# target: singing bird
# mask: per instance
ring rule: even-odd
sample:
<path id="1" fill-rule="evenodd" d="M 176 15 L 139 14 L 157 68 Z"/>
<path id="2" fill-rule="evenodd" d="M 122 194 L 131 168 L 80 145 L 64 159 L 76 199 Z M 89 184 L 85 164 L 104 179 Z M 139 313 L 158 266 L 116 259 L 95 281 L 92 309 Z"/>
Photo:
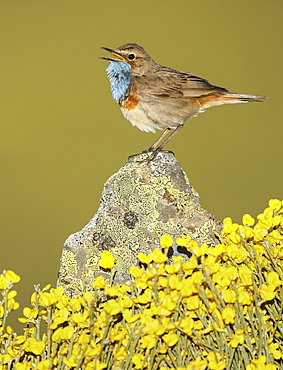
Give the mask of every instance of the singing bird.
<path id="1" fill-rule="evenodd" d="M 185 122 L 208 108 L 220 105 L 261 101 L 267 97 L 264 96 L 232 93 L 225 89 L 211 84 L 205 79 L 197 75 L 172 69 L 156 63 L 139 44 L 128 43 L 115 49 L 101 47 L 112 54 L 114 58 L 102 57 L 100 58 L 110 61 L 107 71 L 110 82 L 113 99 L 118 103 L 125 118 L 142 131 L 155 133 L 156 129 L 167 128 L 147 151 L 152 151 L 150 159 L 154 158 L 158 153 L 183 126 Z M 171 130 L 173 130 L 164 141 L 160 143 Z"/>

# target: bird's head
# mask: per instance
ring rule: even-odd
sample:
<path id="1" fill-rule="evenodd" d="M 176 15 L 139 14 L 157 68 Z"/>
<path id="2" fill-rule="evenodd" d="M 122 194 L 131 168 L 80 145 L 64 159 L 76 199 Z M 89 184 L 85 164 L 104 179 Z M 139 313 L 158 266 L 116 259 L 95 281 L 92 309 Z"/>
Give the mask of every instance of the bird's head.
<path id="1" fill-rule="evenodd" d="M 104 47 L 101 48 L 111 53 L 115 58 L 100 57 L 103 59 L 108 60 L 112 62 L 125 62 L 131 67 L 131 71 L 133 75 L 143 75 L 155 64 L 151 57 L 147 54 L 143 48 L 137 44 L 133 43 L 128 43 L 121 46 L 116 49 L 112 49 Z"/>

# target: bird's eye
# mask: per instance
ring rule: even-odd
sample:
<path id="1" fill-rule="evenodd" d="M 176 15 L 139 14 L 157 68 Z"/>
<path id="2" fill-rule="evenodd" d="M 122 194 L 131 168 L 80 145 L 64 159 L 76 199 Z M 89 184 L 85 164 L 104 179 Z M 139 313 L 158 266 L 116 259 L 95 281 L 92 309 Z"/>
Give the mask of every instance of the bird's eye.
<path id="1" fill-rule="evenodd" d="M 128 59 L 130 60 L 134 60 L 136 58 L 135 54 L 132 53 L 128 55 Z"/>

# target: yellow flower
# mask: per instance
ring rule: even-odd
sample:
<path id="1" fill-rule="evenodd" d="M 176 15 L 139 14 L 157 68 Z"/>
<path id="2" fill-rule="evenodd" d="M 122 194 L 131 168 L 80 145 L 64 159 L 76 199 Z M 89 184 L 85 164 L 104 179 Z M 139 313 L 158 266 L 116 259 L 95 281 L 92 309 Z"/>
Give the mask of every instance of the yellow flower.
<path id="1" fill-rule="evenodd" d="M 206 360 L 202 360 L 200 356 L 198 356 L 196 360 L 192 362 L 187 366 L 186 370 L 203 370 L 207 369 L 207 362 Z"/>
<path id="2" fill-rule="evenodd" d="M 252 276 L 253 272 L 246 266 L 240 266 L 239 269 L 239 276 L 241 280 L 241 283 L 246 286 L 251 286 L 253 285 Z"/>
<path id="3" fill-rule="evenodd" d="M 261 241 L 265 238 L 264 237 L 268 234 L 268 231 L 263 227 L 259 227 L 257 224 L 255 228 L 254 227 L 255 236 L 254 234 L 254 239 L 256 242 Z"/>
<path id="4" fill-rule="evenodd" d="M 139 353 L 140 354 L 134 354 L 132 357 L 132 363 L 134 364 L 136 369 L 142 369 L 144 360 L 144 355 Z"/>
<path id="5" fill-rule="evenodd" d="M 197 241 L 191 240 L 193 241 L 188 242 L 185 247 L 192 253 L 197 256 L 199 255 L 199 251 L 200 249 L 199 245 Z"/>
<path id="6" fill-rule="evenodd" d="M 101 353 L 102 349 L 102 348 L 101 344 L 97 344 L 94 340 L 91 340 L 90 344 L 91 344 L 89 348 L 89 352 L 88 350 L 85 355 L 87 356 L 85 357 L 89 357 L 92 358 L 96 356 Z"/>
<path id="7" fill-rule="evenodd" d="M 159 278 L 158 276 L 158 286 L 163 287 L 161 288 L 166 288 L 168 284 L 168 279 L 169 278 L 165 277 L 160 276 Z"/>
<path id="8" fill-rule="evenodd" d="M 279 276 L 277 272 L 273 271 L 272 270 L 269 274 L 268 272 L 267 281 L 269 285 L 274 287 L 274 289 L 283 284 L 283 281 L 279 279 Z"/>
<path id="9" fill-rule="evenodd" d="M 83 296 L 85 301 L 87 302 L 85 303 L 91 303 L 93 300 L 93 293 L 91 292 L 84 292 Z"/>
<path id="10" fill-rule="evenodd" d="M 135 284 L 136 288 L 146 289 L 148 286 L 148 280 L 146 274 L 144 273 L 140 278 L 136 278 L 135 280 Z"/>
<path id="11" fill-rule="evenodd" d="M 171 235 L 162 235 L 160 239 L 160 243 L 161 247 L 166 249 L 170 248 L 173 244 L 173 239 Z"/>
<path id="12" fill-rule="evenodd" d="M 221 244 L 217 245 L 217 246 L 213 248 L 210 248 L 206 251 L 213 256 L 218 257 L 216 256 L 220 256 L 223 252 L 223 246 L 224 245 Z"/>
<path id="13" fill-rule="evenodd" d="M 180 290 L 183 285 L 181 280 L 180 282 L 180 277 L 178 275 L 174 274 L 175 275 L 170 275 L 168 280 L 169 286 L 173 291 L 173 289 Z"/>
<path id="14" fill-rule="evenodd" d="M 48 370 L 50 369 L 51 361 L 52 360 L 47 359 L 45 360 L 43 360 L 38 363 L 36 367 L 37 370 Z"/>
<path id="15" fill-rule="evenodd" d="M 282 215 L 278 215 L 274 216 L 272 220 L 273 226 L 277 226 L 281 223 L 283 218 Z M 279 239 L 282 239 L 282 234 L 280 238 L 280 233 L 276 230 L 272 230 L 274 231 L 272 232 L 277 231 L 279 235 L 278 234 Z"/>
<path id="16" fill-rule="evenodd" d="M 9 279 L 3 276 L 0 276 L 0 290 L 4 290 L 8 289 L 9 283 Z"/>
<path id="17" fill-rule="evenodd" d="M 74 298 L 70 299 L 69 304 L 71 308 L 72 311 L 80 311 L 81 309 L 81 303 L 79 297 L 78 298 Z"/>
<path id="18" fill-rule="evenodd" d="M 126 322 L 129 323 L 133 323 L 137 321 L 140 317 L 140 314 L 133 315 L 131 314 L 129 309 L 127 309 L 123 311 L 123 316 Z"/>
<path id="19" fill-rule="evenodd" d="M 243 248 L 238 246 L 234 244 L 231 244 L 227 246 L 227 255 L 237 263 L 241 263 L 246 260 L 247 256 L 247 252 Z"/>
<path id="20" fill-rule="evenodd" d="M 104 277 L 100 275 L 101 276 L 96 277 L 95 281 L 93 282 L 92 287 L 98 289 L 103 289 L 105 286 L 106 285 Z"/>
<path id="21" fill-rule="evenodd" d="M 253 238 L 255 233 L 253 229 L 251 227 L 247 226 L 241 226 L 239 229 L 239 233 L 242 238 L 246 240 Z"/>
<path id="22" fill-rule="evenodd" d="M 20 335 L 16 337 L 15 344 L 18 345 L 19 345 L 25 342 L 26 338 L 25 335 Z"/>
<path id="23" fill-rule="evenodd" d="M 177 267 L 174 263 L 174 265 L 170 265 L 166 264 L 165 266 L 165 270 L 168 274 L 172 275 L 170 274 L 174 274 L 178 272 L 180 268 L 180 267 L 178 264 Z"/>
<path id="24" fill-rule="evenodd" d="M 105 312 L 112 316 L 116 315 L 121 312 L 123 311 L 123 307 L 115 300 L 114 299 L 110 299 L 105 303 L 104 308 Z"/>
<path id="25" fill-rule="evenodd" d="M 273 343 L 273 342 L 268 345 L 268 347 L 270 352 L 276 360 L 278 360 L 282 358 L 283 358 L 283 354 L 282 352 L 278 350 L 279 344 L 277 343 Z"/>
<path id="26" fill-rule="evenodd" d="M 233 244 L 234 243 L 237 244 L 241 242 L 241 238 L 239 234 L 235 231 L 232 231 L 229 236 L 229 238 Z"/>
<path id="27" fill-rule="evenodd" d="M 222 310 L 222 317 L 226 325 L 227 324 L 233 324 L 235 320 L 234 321 L 236 314 L 234 309 L 230 307 L 227 307 Z"/>
<path id="28" fill-rule="evenodd" d="M 269 207 L 277 211 L 279 211 L 283 204 L 283 202 L 277 199 L 270 199 L 268 203 Z"/>
<path id="29" fill-rule="evenodd" d="M 263 213 L 259 215 L 258 214 L 258 219 L 267 218 L 265 219 L 272 218 L 274 214 L 274 210 L 272 208 L 268 207 L 265 209 L 264 209 Z"/>
<path id="30" fill-rule="evenodd" d="M 226 277 L 225 270 L 223 273 L 223 269 L 224 268 L 220 267 L 218 272 L 216 273 L 212 276 L 212 280 L 216 283 L 217 283 L 217 287 L 219 286 L 223 288 L 225 288 L 229 286 L 231 281 Z"/>
<path id="31" fill-rule="evenodd" d="M 125 295 L 123 295 L 119 297 L 118 301 L 121 306 L 122 308 L 123 306 L 123 309 L 132 307 L 133 305 L 133 303 L 129 296 Z"/>
<path id="32" fill-rule="evenodd" d="M 51 288 L 51 284 L 47 284 L 42 290 L 42 291 L 46 291 L 50 289 Z"/>
<path id="33" fill-rule="evenodd" d="M 211 255 L 207 256 L 203 262 L 203 265 L 209 269 L 210 274 L 215 274 L 220 268 L 220 264 L 216 262 L 217 259 L 218 258 Z"/>
<path id="34" fill-rule="evenodd" d="M 39 308 L 35 307 L 32 309 L 28 308 L 30 307 L 25 307 L 23 310 L 24 317 L 25 316 L 29 319 L 33 319 L 37 317 L 38 313 L 38 309 Z"/>
<path id="35" fill-rule="evenodd" d="M 15 364 L 15 366 L 16 370 L 30 370 L 32 369 L 30 361 L 26 361 L 19 363 L 19 362 Z"/>
<path id="36" fill-rule="evenodd" d="M 138 253 L 138 258 L 142 264 L 143 263 L 145 264 L 149 264 L 152 262 L 152 258 L 153 259 L 151 254 L 148 255 L 148 256 L 143 253 Z"/>
<path id="37" fill-rule="evenodd" d="M 266 365 L 266 356 L 261 355 L 256 359 L 252 360 L 251 364 L 248 364 L 246 368 L 246 370 L 276 370 L 276 365 L 272 364 L 270 364 Z"/>
<path id="38" fill-rule="evenodd" d="M 1 304 L 0 307 L 0 317 L 1 319 L 4 315 L 5 311 L 3 306 Z"/>
<path id="39" fill-rule="evenodd" d="M 75 324 L 79 325 L 80 326 L 86 323 L 86 322 L 89 317 L 89 312 L 87 310 L 82 313 L 74 313 L 71 317 L 71 318 Z"/>
<path id="40" fill-rule="evenodd" d="M 211 332 L 213 329 L 212 327 L 208 327 L 206 328 L 201 331 L 201 336 L 203 334 L 207 334 Z"/>
<path id="41" fill-rule="evenodd" d="M 81 344 L 85 345 L 89 343 L 90 342 L 89 337 L 89 335 L 88 334 L 84 332 L 84 333 L 80 335 L 77 342 L 75 343 L 77 344 Z"/>
<path id="42" fill-rule="evenodd" d="M 100 360 L 96 360 L 94 369 L 97 370 L 102 370 L 106 368 L 107 366 L 107 364 L 99 361 Z"/>
<path id="43" fill-rule="evenodd" d="M 135 302 L 136 304 L 136 302 L 142 304 L 149 304 L 147 303 L 151 302 L 152 298 L 151 296 L 145 295 L 140 295 L 136 298 L 132 300 Z"/>
<path id="44" fill-rule="evenodd" d="M 226 290 L 224 290 L 223 294 L 223 298 L 226 303 L 234 303 L 236 300 L 236 292 L 234 290 L 228 289 Z"/>
<path id="45" fill-rule="evenodd" d="M 141 277 L 144 272 L 144 270 L 136 266 L 131 266 L 129 269 L 130 274 L 135 278 Z"/>
<path id="46" fill-rule="evenodd" d="M 177 334 L 169 333 L 171 334 L 164 334 L 162 338 L 165 343 L 170 347 L 174 346 L 178 341 L 178 339 L 179 339 Z"/>
<path id="47" fill-rule="evenodd" d="M 127 335 L 128 333 L 126 329 L 122 329 L 120 324 L 118 323 L 116 326 L 111 329 L 110 335 L 110 339 L 112 342 L 119 341 L 123 340 Z"/>
<path id="48" fill-rule="evenodd" d="M 155 335 L 146 335 L 140 339 L 140 341 L 142 348 L 145 348 L 150 349 L 154 347 L 155 345 L 157 340 Z"/>
<path id="49" fill-rule="evenodd" d="M 151 254 L 154 262 L 159 264 L 163 263 L 167 261 L 167 255 L 162 252 L 162 251 L 157 248 L 155 248 Z"/>
<path id="50" fill-rule="evenodd" d="M 255 219 L 248 214 L 244 214 L 242 218 L 242 221 L 243 225 L 249 226 L 253 226 L 255 222 Z"/>
<path id="51" fill-rule="evenodd" d="M 262 284 L 262 286 L 263 287 L 259 288 L 259 293 L 261 297 L 264 301 L 268 301 L 274 299 L 275 295 L 276 297 L 276 292 L 273 290 L 275 289 L 273 285 L 270 285 Z"/>
<path id="52" fill-rule="evenodd" d="M 27 352 L 31 352 L 35 354 L 36 355 L 41 355 L 43 351 L 45 346 L 43 341 L 37 341 L 36 339 L 32 338 L 27 338 L 23 345 L 22 349 L 26 351 Z"/>
<path id="53" fill-rule="evenodd" d="M 212 370 L 222 370 L 226 368 L 226 365 L 224 361 L 218 361 L 221 360 L 221 356 L 219 353 L 211 352 L 207 355 L 208 364 L 208 368 Z"/>
<path id="54" fill-rule="evenodd" d="M 48 307 L 56 303 L 56 298 L 51 295 L 51 293 L 47 292 L 39 292 L 39 302 L 42 306 L 47 307 Z"/>
<path id="55" fill-rule="evenodd" d="M 200 307 L 201 303 L 201 302 L 198 296 L 192 296 L 188 298 L 186 304 L 187 304 L 187 308 L 190 312 L 190 310 L 194 311 L 198 309 Z"/>
<path id="56" fill-rule="evenodd" d="M 126 350 L 124 346 L 121 346 L 117 352 L 115 353 L 114 354 L 115 359 L 120 361 L 125 359 L 128 356 Z"/>
<path id="57" fill-rule="evenodd" d="M 201 286 L 204 279 L 204 276 L 202 271 L 196 271 L 191 275 L 190 280 L 194 285 L 195 286 Z M 183 285 L 184 287 L 184 280 L 182 280 Z M 195 292 L 197 292 L 200 290 L 196 289 Z"/>
<path id="58" fill-rule="evenodd" d="M 258 225 L 261 226 L 263 228 L 267 229 L 268 231 L 271 227 L 272 228 L 273 225 L 272 218 L 261 218 L 260 220 L 259 218 Z"/>
<path id="59" fill-rule="evenodd" d="M 146 324 L 145 328 L 143 329 L 143 333 L 150 335 L 153 335 L 160 336 L 164 334 L 165 330 L 164 326 L 160 324 L 160 322 L 156 319 L 150 319 Z"/>
<path id="60" fill-rule="evenodd" d="M 9 364 L 7 363 L 11 360 L 11 356 L 8 354 L 3 354 L 5 355 L 0 354 L 0 364 L 1 364 L 0 366 L 5 364 Z"/>
<path id="61" fill-rule="evenodd" d="M 8 325 L 6 328 L 7 333 L 9 334 L 13 334 L 14 332 L 13 328 L 12 327 Z"/>
<path id="62" fill-rule="evenodd" d="M 189 318 L 182 319 L 179 326 L 180 326 L 187 335 L 191 336 L 192 334 L 192 329 L 193 331 L 195 321 L 192 318 L 188 317 Z"/>
<path id="63" fill-rule="evenodd" d="M 187 242 L 186 246 L 189 250 L 192 253 L 196 256 L 198 257 L 203 256 L 207 253 L 209 249 L 207 244 L 203 243 L 200 247 L 196 241 L 192 241 L 188 243 Z"/>
<path id="64" fill-rule="evenodd" d="M 190 241 L 191 241 L 191 237 L 189 236 L 181 236 L 183 237 L 178 237 L 176 240 L 176 244 L 179 246 L 185 246 L 183 247 L 187 246 Z"/>
<path id="65" fill-rule="evenodd" d="M 225 234 L 230 232 L 230 228 L 232 224 L 232 219 L 229 217 L 225 217 L 227 218 L 224 218 L 223 222 L 224 226 L 222 230 L 222 233 Z"/>
<path id="66" fill-rule="evenodd" d="M 116 284 L 115 286 L 106 286 L 104 290 L 105 295 L 113 297 L 121 295 L 120 294 L 119 288 Z"/>
<path id="67" fill-rule="evenodd" d="M 52 339 L 54 342 L 58 342 L 62 340 L 69 340 L 73 337 L 74 333 L 74 328 L 71 326 L 69 325 L 63 328 L 58 328 L 52 335 Z"/>
<path id="68" fill-rule="evenodd" d="M 63 362 L 67 367 L 72 368 L 72 367 L 76 367 L 77 363 L 75 355 L 71 355 L 68 359 L 65 357 L 63 357 Z"/>
<path id="69" fill-rule="evenodd" d="M 232 339 L 229 343 L 229 347 L 230 346 L 233 348 L 237 348 L 239 344 L 243 344 L 244 342 L 244 336 L 243 334 L 244 330 L 242 329 L 238 329 Z"/>
<path id="70" fill-rule="evenodd" d="M 182 297 L 188 297 L 194 294 L 199 292 L 199 290 L 197 287 L 195 282 L 190 279 L 184 279 L 183 282 L 182 287 L 180 291 Z"/>
<path id="71" fill-rule="evenodd" d="M 183 271 L 188 274 L 191 275 L 193 271 L 198 265 L 197 258 L 195 256 L 191 256 L 189 261 L 183 263 L 182 266 Z"/>
<path id="72" fill-rule="evenodd" d="M 177 304 L 174 302 L 171 296 L 172 295 L 165 294 L 162 290 L 159 294 L 160 299 L 161 303 L 161 310 L 160 314 L 166 316 L 170 314 L 175 308 Z M 162 309 L 164 309 L 167 311 L 162 311 Z"/>
<path id="73" fill-rule="evenodd" d="M 240 304 L 245 305 L 250 305 L 252 301 L 252 298 L 249 292 L 244 289 L 245 288 L 240 287 L 238 290 L 238 296 L 239 296 L 238 300 Z"/>
<path id="74" fill-rule="evenodd" d="M 111 253 L 111 252 L 108 251 L 106 250 L 101 253 L 101 257 L 98 263 L 99 266 L 105 269 L 111 269 L 113 268 L 115 263 L 115 259 Z"/>
<path id="75" fill-rule="evenodd" d="M 64 295 L 64 289 L 63 287 L 59 287 L 57 288 L 51 288 L 50 291 L 51 295 L 56 298 L 57 301 L 60 298 Z"/>
<path id="76" fill-rule="evenodd" d="M 13 283 L 16 283 L 20 281 L 21 280 L 20 276 L 16 274 L 16 273 L 11 270 L 7 270 L 6 272 L 5 270 L 5 277 L 10 281 Z"/>

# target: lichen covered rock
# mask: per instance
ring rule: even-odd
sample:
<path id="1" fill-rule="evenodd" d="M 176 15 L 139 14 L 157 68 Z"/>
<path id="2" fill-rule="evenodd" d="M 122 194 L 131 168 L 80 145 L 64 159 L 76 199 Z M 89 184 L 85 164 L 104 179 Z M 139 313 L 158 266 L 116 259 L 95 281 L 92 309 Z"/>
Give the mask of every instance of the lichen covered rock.
<path id="1" fill-rule="evenodd" d="M 109 279 L 109 273 L 97 265 L 101 254 L 105 250 L 109 250 L 114 255 L 116 262 L 116 270 L 115 281 L 119 283 L 129 279 L 128 267 L 138 264 L 137 254 L 141 252 L 148 254 L 154 248 L 159 247 L 159 240 L 162 235 L 169 234 L 175 239 L 180 236 L 187 235 L 200 243 L 207 243 L 209 247 L 216 245 L 217 241 L 214 231 L 221 232 L 222 224 L 215 217 L 200 206 L 198 194 L 190 184 L 188 179 L 172 152 L 162 151 L 152 162 L 140 162 L 145 158 L 145 154 L 140 154 L 130 157 L 124 166 L 115 174 L 110 177 L 105 184 L 98 211 L 86 226 L 80 231 L 70 236 L 66 241 L 63 249 L 57 286 L 63 286 L 67 295 L 71 297 L 79 295 L 84 286 L 88 288 L 99 274 Z M 170 251 L 171 256 L 180 254 L 186 258 L 187 253 L 186 249 L 174 243 Z"/>

